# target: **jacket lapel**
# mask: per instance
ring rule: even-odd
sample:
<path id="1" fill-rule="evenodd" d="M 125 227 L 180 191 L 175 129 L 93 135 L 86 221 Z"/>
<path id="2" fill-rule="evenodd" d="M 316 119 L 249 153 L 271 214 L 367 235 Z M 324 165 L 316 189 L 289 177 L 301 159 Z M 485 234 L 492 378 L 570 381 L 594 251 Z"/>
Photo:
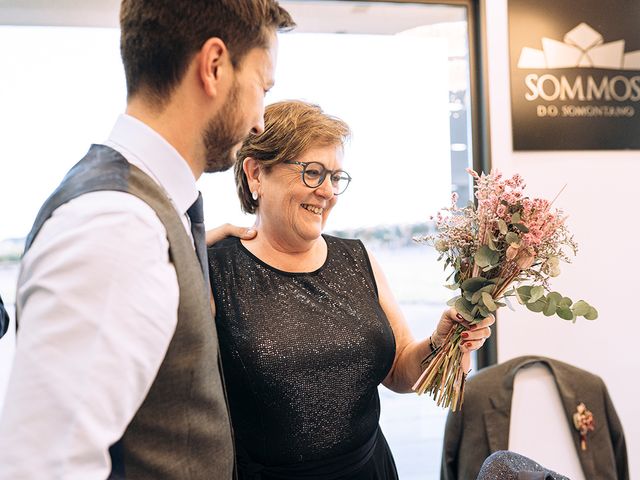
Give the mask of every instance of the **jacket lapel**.
<path id="1" fill-rule="evenodd" d="M 508 450 L 509 413 L 500 405 L 484 412 L 484 419 L 488 444 L 491 453 L 501 450 Z"/>
<path id="2" fill-rule="evenodd" d="M 501 450 L 508 450 L 508 444 L 511 404 L 513 392 L 513 382 L 515 373 L 520 366 L 522 358 L 507 362 L 503 365 L 507 371 L 500 384 L 496 384 L 494 391 L 490 396 L 490 401 L 491 407 L 483 413 L 487 438 L 491 453 Z"/>

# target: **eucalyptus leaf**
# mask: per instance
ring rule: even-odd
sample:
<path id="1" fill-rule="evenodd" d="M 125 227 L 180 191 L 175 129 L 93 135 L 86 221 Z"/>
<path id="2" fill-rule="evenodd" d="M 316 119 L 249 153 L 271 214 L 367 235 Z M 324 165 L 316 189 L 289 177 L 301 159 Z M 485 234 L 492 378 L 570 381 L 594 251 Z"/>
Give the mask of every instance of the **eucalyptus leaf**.
<path id="1" fill-rule="evenodd" d="M 517 286 L 517 291 L 521 294 L 527 295 L 530 296 L 531 294 L 531 289 L 534 287 L 530 285 L 523 285 L 518 287 Z"/>
<path id="2" fill-rule="evenodd" d="M 459 284 L 457 283 L 453 283 L 455 284 L 448 284 L 444 286 L 447 288 L 453 290 L 457 290 L 459 288 Z"/>
<path id="3" fill-rule="evenodd" d="M 545 316 L 551 316 L 555 314 L 556 314 L 557 308 L 557 303 L 555 299 L 556 298 L 551 298 L 547 295 L 547 302 L 543 312 Z"/>
<path id="4" fill-rule="evenodd" d="M 526 303 L 526 307 L 533 312 L 538 313 L 542 312 L 546 306 L 546 302 L 542 300 L 538 300 L 538 301 L 531 303 Z"/>
<path id="5" fill-rule="evenodd" d="M 598 313 L 596 309 L 594 307 L 590 306 L 590 308 L 588 312 L 584 316 L 585 319 L 590 320 L 594 320 L 598 318 Z"/>
<path id="6" fill-rule="evenodd" d="M 589 311 L 591 307 L 588 303 L 582 300 L 578 300 L 573 306 L 572 309 L 576 317 L 579 316 L 585 316 Z"/>
<path id="7" fill-rule="evenodd" d="M 496 285 L 494 284 L 490 284 L 485 286 L 480 289 L 481 292 L 493 293 L 495 290 L 496 289 Z"/>
<path id="8" fill-rule="evenodd" d="M 511 220 L 511 224 L 518 223 L 521 221 L 521 217 L 520 212 L 516 212 L 512 215 Z"/>
<path id="9" fill-rule="evenodd" d="M 482 299 L 484 304 L 487 308 L 489 311 L 493 312 L 497 310 L 497 307 L 493 300 L 493 299 L 490 294 L 486 292 L 482 292 Z"/>
<path id="10" fill-rule="evenodd" d="M 574 315 L 570 308 L 566 306 L 562 305 L 559 305 L 557 309 L 556 314 L 561 318 L 565 320 L 574 320 Z"/>
<path id="11" fill-rule="evenodd" d="M 492 266 L 498 263 L 499 259 L 499 253 L 491 250 L 487 245 L 482 245 L 475 254 L 474 258 L 475 262 L 479 267 L 484 268 Z"/>
<path id="12" fill-rule="evenodd" d="M 461 296 L 457 296 L 448 300 L 446 304 L 448 304 L 446 305 L 452 307 L 454 306 L 456 301 L 461 298 Z"/>
<path id="13" fill-rule="evenodd" d="M 489 281 L 481 277 L 472 277 L 462 282 L 461 287 L 463 291 L 474 292 L 491 283 Z"/>
<path id="14" fill-rule="evenodd" d="M 491 235 L 489 235 L 488 240 L 488 246 L 492 251 L 496 251 L 498 250 L 495 244 L 494 240 Z"/>
<path id="15" fill-rule="evenodd" d="M 528 302 L 529 303 L 533 303 L 538 300 L 544 296 L 544 287 L 540 285 L 532 287 L 530 293 L 531 297 Z"/>
<path id="16" fill-rule="evenodd" d="M 469 322 L 473 321 L 473 316 L 471 315 L 471 311 L 473 307 L 469 302 L 462 298 L 459 298 L 455 303 L 454 307 L 463 318 Z"/>
<path id="17" fill-rule="evenodd" d="M 507 234 L 508 230 L 508 227 L 505 221 L 501 219 L 499 219 L 498 222 L 498 228 L 500 233 L 504 235 Z"/>
<path id="18" fill-rule="evenodd" d="M 479 301 L 483 292 L 481 291 L 483 290 L 479 290 L 475 292 L 474 292 L 471 298 L 471 302 L 476 305 Z"/>
<path id="19" fill-rule="evenodd" d="M 490 313 L 489 310 L 481 306 L 479 308 L 479 312 L 482 318 L 484 318 L 488 317 Z"/>
<path id="20" fill-rule="evenodd" d="M 514 232 L 508 232 L 505 236 L 505 240 L 509 245 L 514 244 L 519 245 L 520 243 L 520 238 L 518 234 Z"/>
<path id="21" fill-rule="evenodd" d="M 547 295 L 547 299 L 549 300 L 553 299 L 557 305 L 562 300 L 563 296 L 563 295 L 558 292 L 552 292 Z"/>
<path id="22" fill-rule="evenodd" d="M 563 297 L 558 303 L 559 306 L 567 307 L 571 307 L 572 303 L 573 303 L 571 299 L 568 297 Z"/>
<path id="23" fill-rule="evenodd" d="M 516 289 L 516 294 L 520 303 L 526 303 L 531 297 L 531 291 L 532 287 L 528 285 L 524 285 L 517 288 Z"/>
<path id="24" fill-rule="evenodd" d="M 529 232 L 529 228 L 525 225 L 521 223 L 513 223 L 513 226 L 518 230 L 523 233 L 527 233 Z"/>
<path id="25" fill-rule="evenodd" d="M 511 302 L 507 296 L 504 296 L 503 298 L 506 304 L 506 305 L 510 310 L 515 311 L 515 309 Z"/>

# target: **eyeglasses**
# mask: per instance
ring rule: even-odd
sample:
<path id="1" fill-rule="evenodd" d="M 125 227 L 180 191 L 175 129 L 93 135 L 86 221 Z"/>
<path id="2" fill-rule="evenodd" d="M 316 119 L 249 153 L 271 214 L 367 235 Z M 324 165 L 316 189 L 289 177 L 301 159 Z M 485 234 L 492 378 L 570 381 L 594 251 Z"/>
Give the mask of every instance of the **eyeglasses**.
<path id="1" fill-rule="evenodd" d="M 320 187 L 329 173 L 330 179 L 334 195 L 339 195 L 344 192 L 352 179 L 348 173 L 342 170 L 328 170 L 321 162 L 303 162 L 286 160 L 282 163 L 294 165 L 299 165 L 303 167 L 301 176 L 304 184 L 308 187 L 314 189 Z"/>

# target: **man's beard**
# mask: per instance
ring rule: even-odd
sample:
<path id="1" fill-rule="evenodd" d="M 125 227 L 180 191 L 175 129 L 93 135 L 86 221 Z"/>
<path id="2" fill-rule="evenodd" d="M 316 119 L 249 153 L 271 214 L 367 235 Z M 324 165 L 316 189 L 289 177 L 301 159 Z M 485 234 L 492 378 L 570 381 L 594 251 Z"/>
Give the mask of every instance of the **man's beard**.
<path id="1" fill-rule="evenodd" d="M 235 81 L 225 103 L 215 117 L 210 120 L 203 134 L 203 138 L 205 149 L 205 172 L 210 173 L 219 172 L 227 170 L 235 164 L 235 148 L 245 139 L 249 132 L 242 131 L 242 115 L 238 107 L 238 86 Z"/>

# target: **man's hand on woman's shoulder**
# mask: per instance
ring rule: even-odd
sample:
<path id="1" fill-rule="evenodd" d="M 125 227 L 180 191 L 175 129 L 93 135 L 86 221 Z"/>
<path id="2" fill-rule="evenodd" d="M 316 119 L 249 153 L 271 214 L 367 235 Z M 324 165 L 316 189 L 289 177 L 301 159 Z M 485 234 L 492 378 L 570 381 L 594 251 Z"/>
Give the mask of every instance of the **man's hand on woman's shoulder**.
<path id="1" fill-rule="evenodd" d="M 206 231 L 206 242 L 208 246 L 212 245 L 227 237 L 232 236 L 238 237 L 244 240 L 249 240 L 254 238 L 257 234 L 256 230 L 252 228 L 241 227 L 226 223 L 210 230 Z"/>

